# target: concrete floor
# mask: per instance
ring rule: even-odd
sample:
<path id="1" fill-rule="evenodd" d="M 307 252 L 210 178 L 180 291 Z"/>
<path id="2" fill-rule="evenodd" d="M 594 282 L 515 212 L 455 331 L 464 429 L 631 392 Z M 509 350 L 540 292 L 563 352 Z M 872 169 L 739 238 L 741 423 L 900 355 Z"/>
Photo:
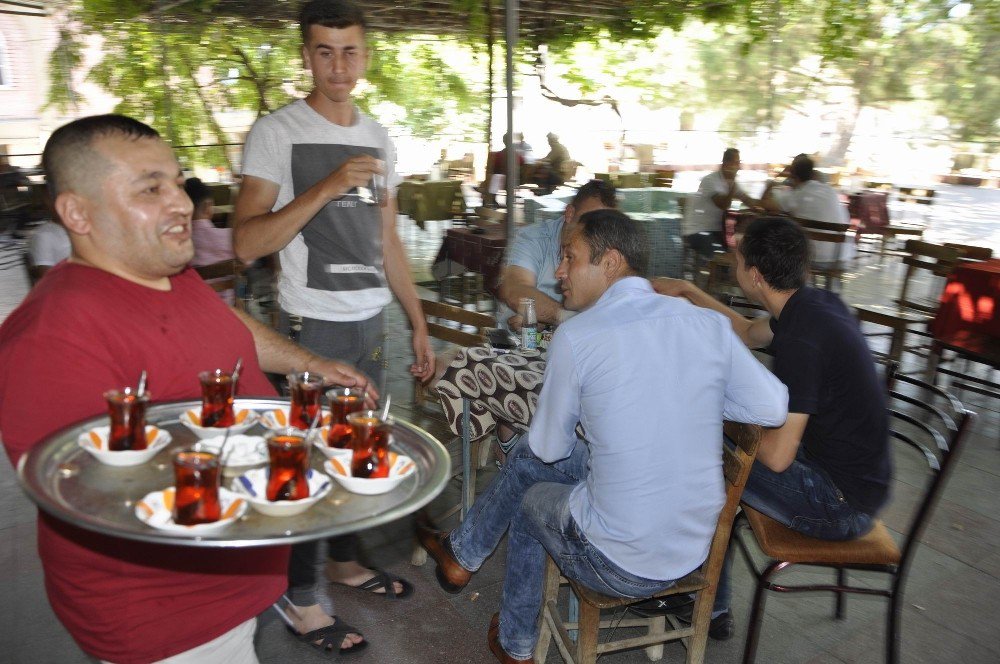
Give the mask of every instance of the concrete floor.
<path id="1" fill-rule="evenodd" d="M 995 624 L 1000 611 L 1000 520 L 996 508 L 1000 494 L 999 404 L 970 398 L 967 404 L 982 415 L 919 548 L 906 589 L 902 641 L 903 663 L 961 662 L 965 664 L 1000 663 L 1000 633 Z M 486 564 L 462 594 L 451 596 L 438 588 L 431 565 L 411 567 L 412 516 L 362 535 L 368 561 L 407 578 L 416 586 L 415 594 L 404 601 L 392 601 L 335 586 L 328 589 L 329 608 L 363 630 L 371 645 L 355 662 L 493 662 L 484 640 L 489 618 L 497 610 L 504 569 L 503 547 Z M 0 662 L 77 664 L 91 661 L 62 629 L 48 605 L 35 546 L 35 509 L 18 488 L 13 471 L 5 459 L 0 462 L 0 597 L 7 598 L 0 605 Z M 759 663 L 865 663 L 882 661 L 884 599 L 851 596 L 845 621 L 834 621 L 830 596 L 804 594 L 769 598 L 758 657 Z M 999 247 L 1000 224 L 995 221 L 1000 193 L 953 188 L 942 195 L 932 228 L 953 240 L 979 239 Z M 446 443 L 451 437 L 437 409 L 415 407 L 406 368 L 410 361 L 405 335 L 389 335 L 390 380 L 394 414 L 426 429 Z M 291 638 L 273 611 L 261 615 L 257 650 L 263 663 L 328 661 L 326 657 Z M 844 287 L 845 299 L 855 302 L 885 300 L 900 274 L 891 260 L 883 267 L 869 260 L 862 262 Z M 738 560 L 734 566 L 736 636 L 728 642 L 708 642 L 708 662 L 739 662 L 752 586 L 746 567 Z M 917 465 L 899 460 L 893 501 L 882 517 L 896 534 L 907 523 L 905 512 L 925 477 Z M 444 228 L 439 223 L 422 232 L 402 218 L 400 231 L 412 254 L 416 279 L 423 279 Z M 19 269 L 0 270 L 0 321 L 16 305 L 28 288 Z M 600 661 L 620 663 L 648 661 L 641 650 L 604 656 Z M 668 643 L 663 662 L 684 662 L 683 647 Z M 443 506 L 457 502 L 457 485 L 451 484 L 435 504 Z M 403 330 L 403 319 L 398 306 L 391 307 L 390 330 Z M 954 199 L 959 216 L 949 213 L 945 201 Z M 549 661 L 561 661 L 553 645 Z M 480 482 L 484 485 L 493 473 L 482 472 Z"/>

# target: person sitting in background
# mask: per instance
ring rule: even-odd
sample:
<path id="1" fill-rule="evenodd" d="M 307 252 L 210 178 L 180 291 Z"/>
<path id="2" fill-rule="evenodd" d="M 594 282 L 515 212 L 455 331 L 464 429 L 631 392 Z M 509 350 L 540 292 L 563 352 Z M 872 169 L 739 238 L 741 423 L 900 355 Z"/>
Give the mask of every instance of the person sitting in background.
<path id="1" fill-rule="evenodd" d="M 562 298 L 555 272 L 559 264 L 562 239 L 576 224 L 582 215 L 593 210 L 615 208 L 617 204 L 615 188 L 611 183 L 600 180 L 591 180 L 580 187 L 560 218 L 553 220 L 543 220 L 520 229 L 507 253 L 499 287 L 500 305 L 496 316 L 500 326 L 520 330 L 520 317 L 516 315 L 520 299 L 525 297 L 534 298 L 538 322 L 556 326 L 574 314 L 562 306 Z"/>
<path id="2" fill-rule="evenodd" d="M 543 385 L 530 429 L 457 529 L 449 534 L 438 530 L 423 514 L 418 521 L 418 538 L 437 565 L 436 576 L 446 592 L 459 593 L 507 533 L 507 565 L 499 614 L 493 616 L 488 633 L 489 648 L 500 662 L 534 661 L 547 554 L 557 562 L 563 575 L 605 595 L 644 598 L 665 590 L 705 561 L 725 495 L 722 461 L 723 419 L 779 426 L 786 418 L 787 390 L 742 344 L 725 318 L 679 299 L 659 297 L 644 277 L 649 247 L 639 225 L 616 210 L 598 210 L 584 214 L 568 233 L 557 272 L 565 293 L 565 306 L 581 313 L 558 328 L 550 344 Z M 576 435 L 578 423 L 586 429 L 586 441 Z M 609 395 L 626 408 L 609 407 Z"/>
<path id="3" fill-rule="evenodd" d="M 773 212 L 782 212 L 801 219 L 848 225 L 850 221 L 846 205 L 840 199 L 840 195 L 833 187 L 817 179 L 813 160 L 804 153 L 795 157 L 788 170 L 788 187 L 777 186 L 774 181 L 768 182 L 761 200 L 761 205 L 767 210 Z M 856 253 L 854 243 L 838 243 L 814 241 L 812 245 L 812 263 L 827 263 L 854 259 Z"/>
<path id="4" fill-rule="evenodd" d="M 792 219 L 767 217 L 751 222 L 736 249 L 736 279 L 747 298 L 764 306 L 771 317 L 745 318 L 688 282 L 664 278 L 653 280 L 654 288 L 662 294 L 685 298 L 694 304 L 726 314 L 739 337 L 751 348 L 771 347 L 774 374 L 788 387 L 788 419 L 782 427 L 765 430 L 756 460 L 742 496 L 742 502 L 802 534 L 824 540 L 849 540 L 863 536 L 873 527 L 874 516 L 888 500 L 891 472 L 884 384 L 877 376 L 874 360 L 854 315 L 836 294 L 804 285 L 810 247 L 804 232 Z M 735 627 L 729 611 L 731 558 L 727 556 L 714 606 L 709 635 L 715 639 L 729 639 Z M 643 614 L 690 611 L 682 606 L 652 607 L 647 604 L 636 609 Z"/>
<path id="5" fill-rule="evenodd" d="M 735 198 L 750 207 L 757 207 L 760 203 L 745 193 L 735 181 L 741 165 L 739 151 L 734 148 L 727 148 L 724 152 L 720 168 L 701 179 L 698 191 L 694 196 L 688 198 L 684 220 L 684 234 L 685 244 L 700 255 L 707 258 L 717 250 L 725 249 L 725 215 Z"/>
<path id="6" fill-rule="evenodd" d="M 532 155 L 532 147 L 524 138 L 523 133 L 517 132 L 515 135 L 515 140 L 514 147 L 518 155 L 523 159 L 526 164 L 532 164 L 536 161 Z"/>
<path id="7" fill-rule="evenodd" d="M 49 220 L 33 230 L 28 245 L 28 270 L 32 286 L 53 266 L 70 256 L 71 249 L 70 239 L 66 230 L 60 223 L 54 220 Z"/>
<path id="8" fill-rule="evenodd" d="M 560 143 L 557 135 L 553 133 L 548 133 L 547 138 L 550 149 L 547 155 L 542 159 L 548 166 L 554 177 L 558 178 L 560 185 L 564 180 L 564 169 L 570 160 L 570 156 L 568 150 L 564 145 Z"/>
<path id="9" fill-rule="evenodd" d="M 232 230 L 228 228 L 217 228 L 212 221 L 214 202 L 211 190 L 198 178 L 189 178 L 185 181 L 184 188 L 194 207 L 192 225 L 192 239 L 195 249 L 194 257 L 191 262 L 192 267 L 203 267 L 222 261 L 234 259 L 235 255 L 233 249 Z M 235 305 L 235 290 L 227 289 L 219 292 L 220 297 L 228 304 Z"/>
<path id="10" fill-rule="evenodd" d="M 185 181 L 184 188 L 194 206 L 192 225 L 192 238 L 195 248 L 195 255 L 191 262 L 191 266 L 200 267 L 235 258 L 233 248 L 232 229 L 216 227 L 212 220 L 214 203 L 212 192 L 199 178 L 189 178 Z"/>
<path id="11" fill-rule="evenodd" d="M 511 139 L 510 134 L 506 133 L 503 138 L 504 146 L 501 150 L 489 153 L 487 164 L 486 177 L 480 188 L 485 204 L 494 206 L 498 204 L 496 196 L 505 186 L 504 182 L 494 176 L 502 176 L 506 179 L 507 171 L 507 160 L 508 150 L 511 146 Z M 524 158 L 515 151 L 515 158 L 519 168 L 524 165 Z"/>

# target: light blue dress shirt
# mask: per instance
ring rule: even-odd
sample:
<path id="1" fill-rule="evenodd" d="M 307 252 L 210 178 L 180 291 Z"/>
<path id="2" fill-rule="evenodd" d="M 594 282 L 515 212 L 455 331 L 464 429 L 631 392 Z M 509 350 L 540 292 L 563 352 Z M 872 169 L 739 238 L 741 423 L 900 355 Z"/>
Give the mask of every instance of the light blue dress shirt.
<path id="1" fill-rule="evenodd" d="M 582 423 L 590 453 L 589 475 L 569 496 L 571 513 L 589 540 L 606 556 L 628 572 L 650 579 L 678 579 L 704 562 L 725 497 L 722 467 L 722 419 L 772 426 L 783 425 L 787 414 L 787 389 L 754 357 L 734 333 L 727 317 L 680 299 L 656 294 L 647 280 L 630 276 L 614 283 L 593 306 L 558 327 L 550 346 L 543 387 L 528 435 L 532 451 L 546 463 L 568 457 L 576 444 L 575 426 Z"/>
<path id="2" fill-rule="evenodd" d="M 565 219 L 561 217 L 557 219 L 539 221 L 519 230 L 507 254 L 505 265 L 521 267 L 530 271 L 536 275 L 536 288 L 558 302 L 562 303 L 562 294 L 554 273 L 560 261 L 561 247 L 560 238 Z M 497 314 L 498 325 L 506 329 L 508 318 L 515 313 L 501 301 Z"/>

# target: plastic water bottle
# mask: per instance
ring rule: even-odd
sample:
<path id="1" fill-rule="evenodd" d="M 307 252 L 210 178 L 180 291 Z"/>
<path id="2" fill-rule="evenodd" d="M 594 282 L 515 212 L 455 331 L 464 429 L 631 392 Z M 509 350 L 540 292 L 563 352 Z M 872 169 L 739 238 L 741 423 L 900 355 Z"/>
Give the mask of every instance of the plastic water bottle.
<path id="1" fill-rule="evenodd" d="M 537 317 L 534 298 L 521 298 L 519 304 L 519 314 L 522 320 L 521 335 L 522 349 L 528 350 L 537 348 Z"/>

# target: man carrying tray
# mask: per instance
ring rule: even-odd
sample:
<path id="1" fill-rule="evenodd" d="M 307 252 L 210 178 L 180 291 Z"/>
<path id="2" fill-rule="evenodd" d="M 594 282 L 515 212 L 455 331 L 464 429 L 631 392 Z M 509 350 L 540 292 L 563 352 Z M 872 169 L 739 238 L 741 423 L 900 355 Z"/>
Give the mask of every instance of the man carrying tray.
<path id="1" fill-rule="evenodd" d="M 105 411 L 103 392 L 135 383 L 143 369 L 148 372 L 148 390 L 155 401 L 195 399 L 200 397 L 198 371 L 232 366 L 240 356 L 244 362 L 239 394 L 275 395 L 262 370 L 280 373 L 307 370 L 321 373 L 336 384 L 368 386 L 368 379 L 350 366 L 313 355 L 224 304 L 188 265 L 192 257 L 191 226 L 192 203 L 184 191 L 181 171 L 169 146 L 149 127 L 126 116 L 108 115 L 78 119 L 53 132 L 42 157 L 55 209 L 71 237 L 71 259 L 54 267 L 0 328 L 0 434 L 12 463 L 62 427 Z M 85 652 L 103 661 L 136 664 L 169 659 L 170 664 L 212 662 L 257 662 L 253 644 L 256 616 L 273 603 L 286 587 L 288 546 L 210 550 L 134 542 L 95 533 L 39 513 L 38 544 L 48 598 L 58 618 Z M 338 623 L 323 639 L 338 649 L 364 643 L 356 631 Z"/>

